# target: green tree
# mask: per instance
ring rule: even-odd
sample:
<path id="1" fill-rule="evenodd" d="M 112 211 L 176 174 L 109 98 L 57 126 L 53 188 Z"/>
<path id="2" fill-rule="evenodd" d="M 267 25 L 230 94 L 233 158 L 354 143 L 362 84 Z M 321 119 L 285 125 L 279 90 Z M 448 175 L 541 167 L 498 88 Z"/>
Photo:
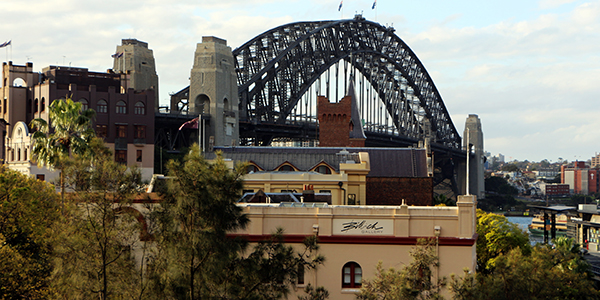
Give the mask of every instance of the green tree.
<path id="1" fill-rule="evenodd" d="M 131 207 L 134 196 L 141 192 L 141 173 L 135 168 L 131 168 L 113 161 L 109 151 L 97 144 L 95 152 L 104 154 L 93 159 L 84 155 L 74 155 L 68 167 L 63 170 L 75 190 L 70 196 L 64 219 L 64 228 L 61 234 L 62 242 L 55 246 L 55 261 L 57 268 L 55 273 L 54 282 L 60 298 L 65 299 L 96 298 L 102 299 L 117 298 L 139 298 L 143 292 L 133 257 L 139 246 L 140 232 L 141 228 L 137 219 L 140 213 Z"/>
<path id="2" fill-rule="evenodd" d="M 357 296 L 357 299 L 372 300 L 381 299 L 389 300 L 412 299 L 442 299 L 441 290 L 446 284 L 446 278 L 440 278 L 436 281 L 433 277 L 434 270 L 439 267 L 439 259 L 435 252 L 435 239 L 424 239 L 419 241 L 418 245 L 411 252 L 412 262 L 400 270 L 392 268 L 385 270 L 382 266 L 382 262 L 378 262 L 376 276 L 372 279 L 363 279 L 362 286 L 360 292 Z"/>
<path id="3" fill-rule="evenodd" d="M 453 277 L 449 285 L 455 299 L 599 299 L 600 295 L 595 289 L 589 273 L 587 264 L 578 253 L 573 253 L 572 243 L 563 241 L 565 245 L 554 249 L 547 245 L 537 244 L 531 254 L 526 254 L 518 248 L 513 249 L 506 253 L 498 256 L 495 262 L 495 267 L 492 272 L 488 274 L 484 273 L 470 274 L 466 272 L 463 277 Z"/>
<path id="4" fill-rule="evenodd" d="M 161 298 L 196 299 L 203 298 L 236 299 L 277 299 L 286 295 L 290 286 L 304 269 L 314 268 L 323 261 L 322 257 L 315 254 L 318 249 L 315 238 L 307 240 L 303 252 L 295 252 L 292 247 L 284 245 L 281 238 L 282 231 L 275 234 L 271 240 L 258 243 L 250 253 L 246 253 L 248 242 L 239 238 L 229 238 L 227 234 L 244 228 L 248 223 L 248 219 L 236 204 L 241 195 L 243 185 L 242 177 L 246 169 L 243 164 L 230 171 L 220 153 L 215 162 L 209 163 L 200 154 L 198 146 L 194 144 L 182 163 L 172 161 L 168 163 L 169 174 L 172 178 L 160 207 L 155 213 L 156 219 L 160 225 L 158 241 L 160 256 L 151 267 L 155 284 L 153 292 Z"/>
<path id="5" fill-rule="evenodd" d="M 66 167 L 66 160 L 73 154 L 83 155 L 93 153 L 88 151 L 90 142 L 95 136 L 95 132 L 92 127 L 92 122 L 96 112 L 92 109 L 82 110 L 82 104 L 78 102 L 74 102 L 71 98 L 54 100 L 49 106 L 49 123 L 45 120 L 41 118 L 34 119 L 30 125 L 35 131 L 32 136 L 33 140 L 32 157 L 33 161 L 37 162 L 39 166 L 46 166 L 60 170 L 60 181 L 62 200 L 64 203 L 65 181 L 63 169 Z"/>
<path id="6" fill-rule="evenodd" d="M 50 185 L 44 182 L 33 179 L 13 170 L 9 170 L 0 164 L 0 299 L 48 299 L 53 293 L 50 287 L 50 277 L 53 270 L 51 262 L 52 248 L 52 229 L 59 219 L 58 196 Z"/>
<path id="7" fill-rule="evenodd" d="M 502 171 L 511 172 L 518 172 L 520 171 L 519 167 L 515 164 L 514 163 L 510 163 L 505 165 L 501 168 Z"/>
<path id="8" fill-rule="evenodd" d="M 514 187 L 508 183 L 508 182 L 505 178 L 494 176 L 488 178 L 485 178 L 484 184 L 486 192 L 490 192 L 505 195 L 518 195 L 518 190 Z"/>
<path id="9" fill-rule="evenodd" d="M 509 222 L 505 216 L 485 212 L 477 209 L 477 222 L 476 231 L 478 235 L 476 246 L 478 270 L 481 272 L 489 272 L 495 267 L 495 259 L 502 254 L 506 254 L 513 249 L 519 249 L 528 254 L 531 250 L 528 234 L 519 228 L 516 224 Z"/>
<path id="10" fill-rule="evenodd" d="M 304 292 L 308 295 L 302 295 L 298 296 L 298 300 L 322 300 L 329 299 L 329 293 L 325 288 L 321 287 L 313 287 L 310 283 L 305 287 Z"/>

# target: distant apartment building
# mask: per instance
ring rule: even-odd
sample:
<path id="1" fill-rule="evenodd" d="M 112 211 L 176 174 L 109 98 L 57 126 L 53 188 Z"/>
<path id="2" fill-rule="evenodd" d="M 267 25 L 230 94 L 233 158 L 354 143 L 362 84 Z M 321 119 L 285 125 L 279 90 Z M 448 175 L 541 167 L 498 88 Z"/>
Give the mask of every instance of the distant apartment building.
<path id="1" fill-rule="evenodd" d="M 534 171 L 533 172 L 538 180 L 553 180 L 559 173 L 559 172 L 552 169 L 542 169 Z"/>
<path id="2" fill-rule="evenodd" d="M 561 166 L 561 183 L 569 185 L 570 193 L 573 194 L 581 194 L 588 195 L 600 191 L 598 176 L 600 173 L 600 169 L 596 168 L 591 168 L 586 165 L 585 162 L 579 161 L 575 161 L 572 166 L 566 165 Z"/>
<path id="3" fill-rule="evenodd" d="M 596 155 L 595 156 L 591 158 L 591 168 L 600 168 L 600 154 L 596 153 Z"/>
<path id="4" fill-rule="evenodd" d="M 68 97 L 82 104 L 83 109 L 91 108 L 97 112 L 93 125 L 98 136 L 103 138 L 107 146 L 113 151 L 115 161 L 130 165 L 136 165 L 140 168 L 145 179 L 151 178 L 154 166 L 154 120 L 155 94 L 154 89 L 138 90 L 123 87 L 122 83 L 128 79 L 127 74 L 110 72 L 104 73 L 92 72 L 84 68 L 57 66 L 50 66 L 43 69 L 41 73 L 33 72 L 32 62 L 22 66 L 9 62 L 3 64 L 0 111 L 0 131 L 2 135 L 0 158 L 8 167 L 43 180 L 50 180 L 56 175 L 53 171 L 43 168 L 39 168 L 31 160 L 32 141 L 29 125 L 34 118 L 49 119 L 48 107 L 54 100 Z"/>
<path id="5" fill-rule="evenodd" d="M 570 188 L 568 184 L 549 183 L 541 182 L 540 181 L 539 187 L 544 196 L 553 197 L 555 197 L 566 196 L 570 194 Z"/>

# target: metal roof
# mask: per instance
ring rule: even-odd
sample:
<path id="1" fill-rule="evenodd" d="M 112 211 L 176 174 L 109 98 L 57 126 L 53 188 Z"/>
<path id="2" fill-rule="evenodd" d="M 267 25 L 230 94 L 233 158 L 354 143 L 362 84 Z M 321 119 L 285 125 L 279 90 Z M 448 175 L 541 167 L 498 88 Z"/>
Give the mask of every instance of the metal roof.
<path id="1" fill-rule="evenodd" d="M 359 163 L 358 152 L 368 152 L 370 160 L 370 171 L 367 177 L 427 177 L 426 152 L 424 148 L 369 148 L 365 147 L 355 148 L 331 147 L 214 147 L 214 151 L 221 151 L 224 158 L 231 159 L 236 162 L 253 162 L 265 171 L 272 171 L 283 163 L 288 162 L 293 165 L 301 171 L 308 171 L 323 161 L 339 173 L 339 164 L 349 161 Z M 213 152 L 204 154 L 207 159 L 213 159 L 217 156 Z M 346 151 L 350 154 L 342 155 Z"/>

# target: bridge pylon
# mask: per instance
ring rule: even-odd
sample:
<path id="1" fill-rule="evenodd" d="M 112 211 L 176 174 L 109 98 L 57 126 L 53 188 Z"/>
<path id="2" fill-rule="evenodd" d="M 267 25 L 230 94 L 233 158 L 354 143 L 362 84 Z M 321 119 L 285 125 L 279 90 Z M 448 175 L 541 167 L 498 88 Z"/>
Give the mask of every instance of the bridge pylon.
<path id="1" fill-rule="evenodd" d="M 200 133 L 204 149 L 208 151 L 214 146 L 236 146 L 239 142 L 239 127 L 238 96 L 237 77 L 231 47 L 227 46 L 226 40 L 211 36 L 202 38 L 202 43 L 198 43 L 195 51 L 193 67 L 191 71 L 190 81 L 188 114 L 202 115 Z"/>

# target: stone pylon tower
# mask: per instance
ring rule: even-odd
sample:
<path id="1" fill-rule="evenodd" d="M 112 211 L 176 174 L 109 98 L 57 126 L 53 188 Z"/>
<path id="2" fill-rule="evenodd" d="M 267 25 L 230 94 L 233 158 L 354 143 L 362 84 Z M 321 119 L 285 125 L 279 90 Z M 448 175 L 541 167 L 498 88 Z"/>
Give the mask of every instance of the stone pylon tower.
<path id="1" fill-rule="evenodd" d="M 481 122 L 478 116 L 474 114 L 470 114 L 467 119 L 465 124 L 465 128 L 463 136 L 463 149 L 467 151 L 470 143 L 471 153 L 469 160 L 469 194 L 476 195 L 478 199 L 485 199 L 484 172 L 484 143 Z"/>
<path id="2" fill-rule="evenodd" d="M 238 106 L 237 77 L 231 47 L 227 46 L 226 40 L 215 37 L 202 37 L 202 43 L 197 43 L 190 79 L 189 104 L 189 113 L 201 115 L 202 121 L 201 136 L 203 136 L 204 150 L 211 151 L 213 146 L 236 146 L 239 142 L 239 128 L 238 123 L 239 117 Z"/>
<path id="3" fill-rule="evenodd" d="M 154 89 L 156 97 L 154 111 L 159 111 L 159 105 L 158 77 L 156 72 L 155 63 L 152 50 L 148 48 L 148 43 L 140 41 L 136 39 L 122 39 L 122 45 L 118 45 L 114 57 L 113 71 L 122 74 L 121 80 L 121 84 L 125 90 L 131 88 L 138 90 Z"/>

